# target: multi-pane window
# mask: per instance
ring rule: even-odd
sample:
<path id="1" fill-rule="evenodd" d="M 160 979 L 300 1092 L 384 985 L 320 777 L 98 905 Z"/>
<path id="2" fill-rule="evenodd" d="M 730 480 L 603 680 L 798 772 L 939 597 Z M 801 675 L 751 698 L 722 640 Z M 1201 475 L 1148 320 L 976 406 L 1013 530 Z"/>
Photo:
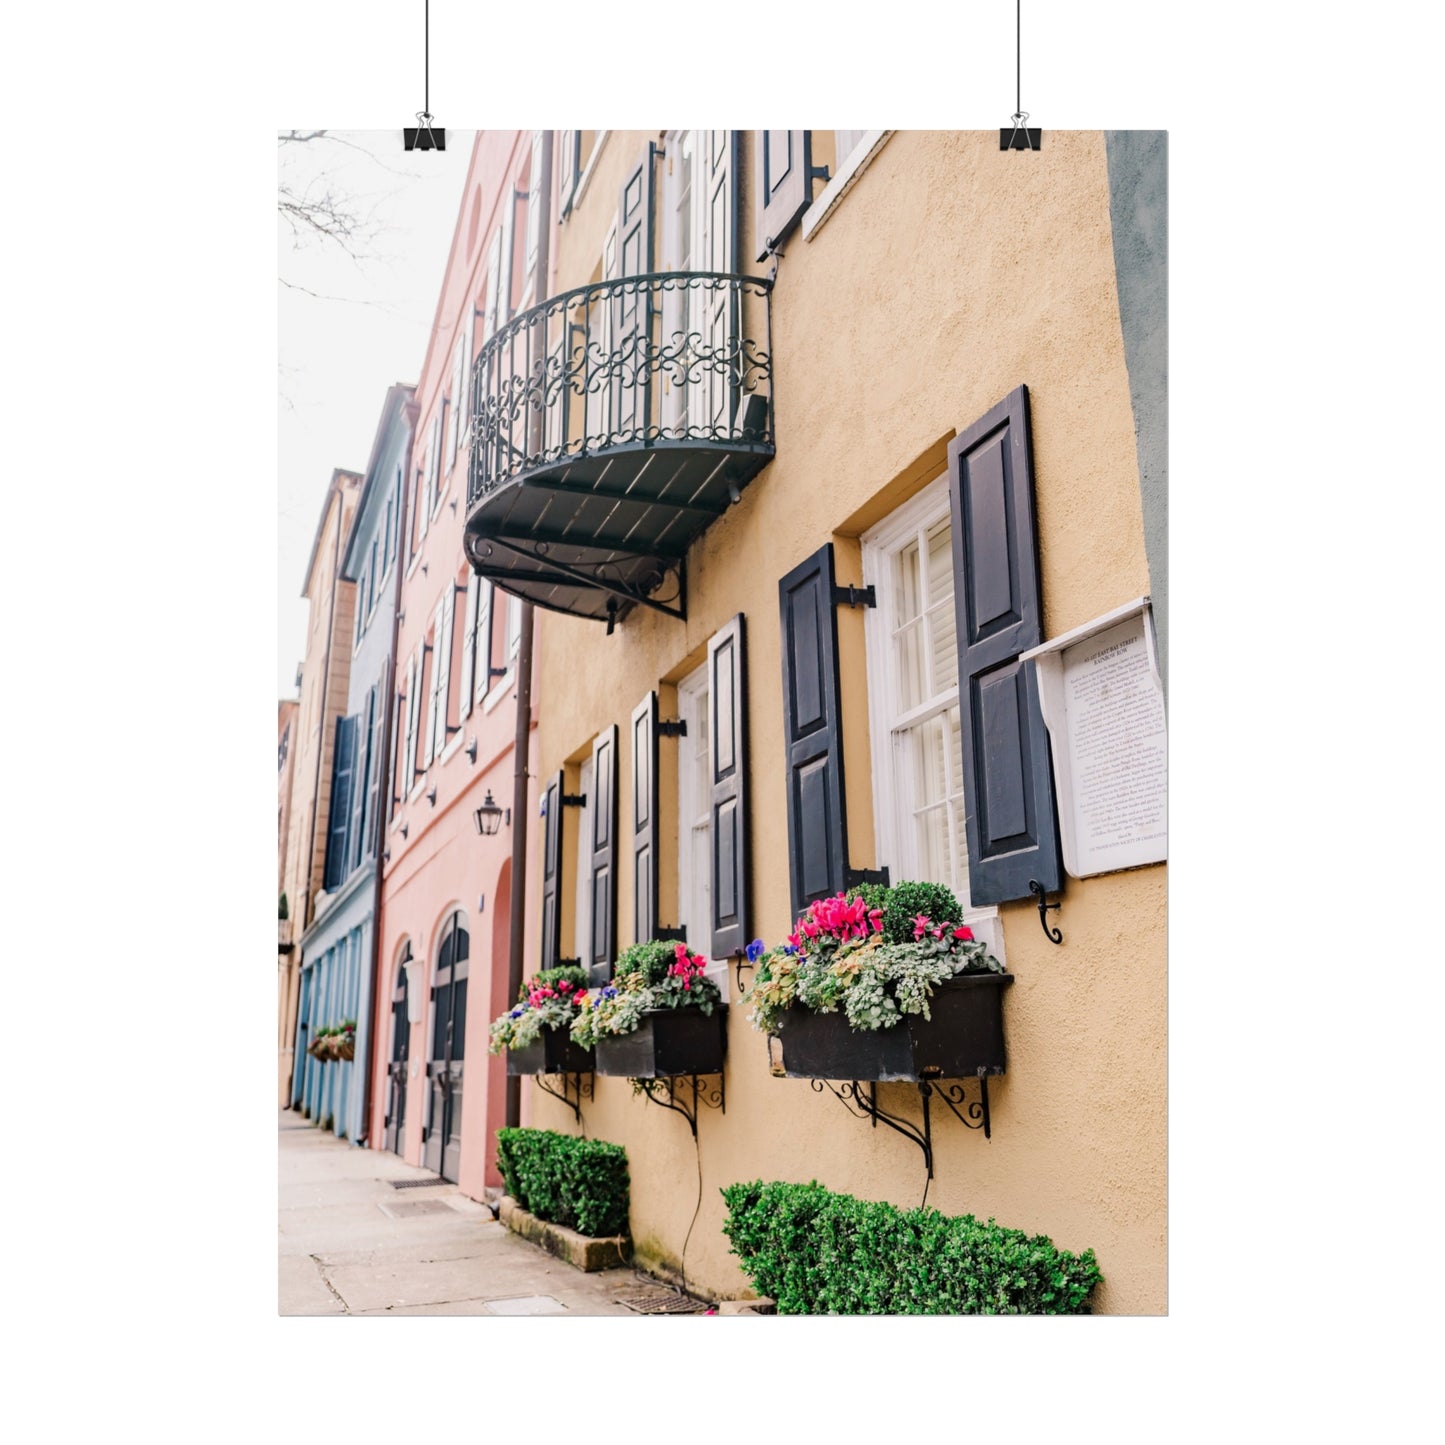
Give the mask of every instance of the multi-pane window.
<path id="1" fill-rule="evenodd" d="M 875 799 L 880 853 L 895 879 L 910 878 L 945 883 L 967 904 L 968 879 L 951 526 L 946 478 L 942 478 L 864 537 L 864 580 L 876 586 L 879 604 L 866 627 L 874 744 Z"/>
<path id="2" fill-rule="evenodd" d="M 462 416 L 463 376 L 465 337 L 458 339 L 453 362 L 452 381 L 447 445 L 448 449 L 448 472 L 454 466 L 459 446 L 461 420 Z"/>
<path id="3" fill-rule="evenodd" d="M 540 233 L 542 165 L 543 131 L 534 132 L 531 154 L 524 255 L 524 298 L 535 299 L 536 270 L 540 247 Z"/>
<path id="4" fill-rule="evenodd" d="M 687 726 L 678 747 L 678 914 L 690 947 L 707 955 L 711 946 L 711 768 L 710 764 L 711 704 L 706 663 L 678 684 L 679 716 Z"/>

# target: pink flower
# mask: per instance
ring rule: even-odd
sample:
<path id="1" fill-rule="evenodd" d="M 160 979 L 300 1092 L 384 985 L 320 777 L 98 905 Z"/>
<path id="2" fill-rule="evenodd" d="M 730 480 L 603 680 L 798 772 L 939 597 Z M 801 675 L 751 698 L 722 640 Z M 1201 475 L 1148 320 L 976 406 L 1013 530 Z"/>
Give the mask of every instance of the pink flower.
<path id="1" fill-rule="evenodd" d="M 914 918 L 914 936 L 915 940 L 921 939 L 931 926 L 931 920 L 926 915 L 920 914 Z"/>
<path id="2" fill-rule="evenodd" d="M 953 938 L 960 941 L 974 941 L 974 935 L 970 927 L 963 925 L 953 930 Z"/>
<path id="3" fill-rule="evenodd" d="M 868 916 L 873 930 L 876 934 L 882 932 L 883 926 L 884 909 L 876 908 L 869 911 Z"/>
<path id="4" fill-rule="evenodd" d="M 687 944 L 680 942 L 676 945 L 675 954 L 678 960 L 685 962 L 688 957 L 688 953 Z"/>

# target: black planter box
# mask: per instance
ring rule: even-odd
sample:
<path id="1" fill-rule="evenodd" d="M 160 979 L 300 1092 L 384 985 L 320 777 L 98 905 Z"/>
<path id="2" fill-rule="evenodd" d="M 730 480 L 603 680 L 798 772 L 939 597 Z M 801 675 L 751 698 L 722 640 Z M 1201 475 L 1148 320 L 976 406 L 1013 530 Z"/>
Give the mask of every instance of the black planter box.
<path id="1" fill-rule="evenodd" d="M 1005 1073 L 1005 1051 L 1002 1014 L 1003 990 L 1014 981 L 1011 974 L 960 975 L 940 986 L 929 1000 L 931 1019 L 911 1014 L 890 1029 L 870 1032 L 853 1030 L 844 1012 L 818 1013 L 791 1008 L 779 1030 L 785 1077 L 864 1081 L 916 1081 L 926 1078 L 964 1078 Z"/>
<path id="2" fill-rule="evenodd" d="M 523 1049 L 508 1049 L 506 1059 L 507 1075 L 565 1074 L 589 1073 L 594 1071 L 593 1052 L 576 1044 L 567 1031 L 552 1029 L 543 1029 L 539 1038 Z"/>
<path id="3" fill-rule="evenodd" d="M 693 1074 L 702 1075 L 721 1073 L 726 1049 L 727 1005 L 717 1004 L 708 1016 L 695 1007 L 667 1010 L 655 1010 L 644 1013 L 639 1027 L 629 1035 L 600 1037 L 596 1046 L 596 1071 L 599 1075 L 638 1078 L 654 1078 Z"/>

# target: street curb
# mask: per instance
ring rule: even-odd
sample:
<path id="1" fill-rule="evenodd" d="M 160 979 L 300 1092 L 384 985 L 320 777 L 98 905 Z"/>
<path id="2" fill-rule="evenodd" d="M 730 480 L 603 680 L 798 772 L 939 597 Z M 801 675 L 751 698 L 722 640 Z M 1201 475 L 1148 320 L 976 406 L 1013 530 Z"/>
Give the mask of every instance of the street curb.
<path id="1" fill-rule="evenodd" d="M 510 1195 L 503 1195 L 499 1203 L 498 1218 L 508 1229 L 584 1272 L 593 1272 L 623 1265 L 631 1253 L 630 1236 L 590 1237 L 540 1219 L 527 1212 Z"/>

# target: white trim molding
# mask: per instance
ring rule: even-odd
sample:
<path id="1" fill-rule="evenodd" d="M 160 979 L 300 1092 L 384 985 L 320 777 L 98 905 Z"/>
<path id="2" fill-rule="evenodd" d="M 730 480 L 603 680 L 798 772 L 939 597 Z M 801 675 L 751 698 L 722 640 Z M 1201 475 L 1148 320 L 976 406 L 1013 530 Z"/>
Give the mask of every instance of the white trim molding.
<path id="1" fill-rule="evenodd" d="M 874 130 L 866 133 L 847 158 L 840 159 L 836 165 L 836 172 L 824 189 L 804 213 L 801 224 L 801 233 L 804 241 L 811 241 L 814 235 L 824 224 L 843 197 L 851 188 L 894 133 L 894 130 Z"/>

